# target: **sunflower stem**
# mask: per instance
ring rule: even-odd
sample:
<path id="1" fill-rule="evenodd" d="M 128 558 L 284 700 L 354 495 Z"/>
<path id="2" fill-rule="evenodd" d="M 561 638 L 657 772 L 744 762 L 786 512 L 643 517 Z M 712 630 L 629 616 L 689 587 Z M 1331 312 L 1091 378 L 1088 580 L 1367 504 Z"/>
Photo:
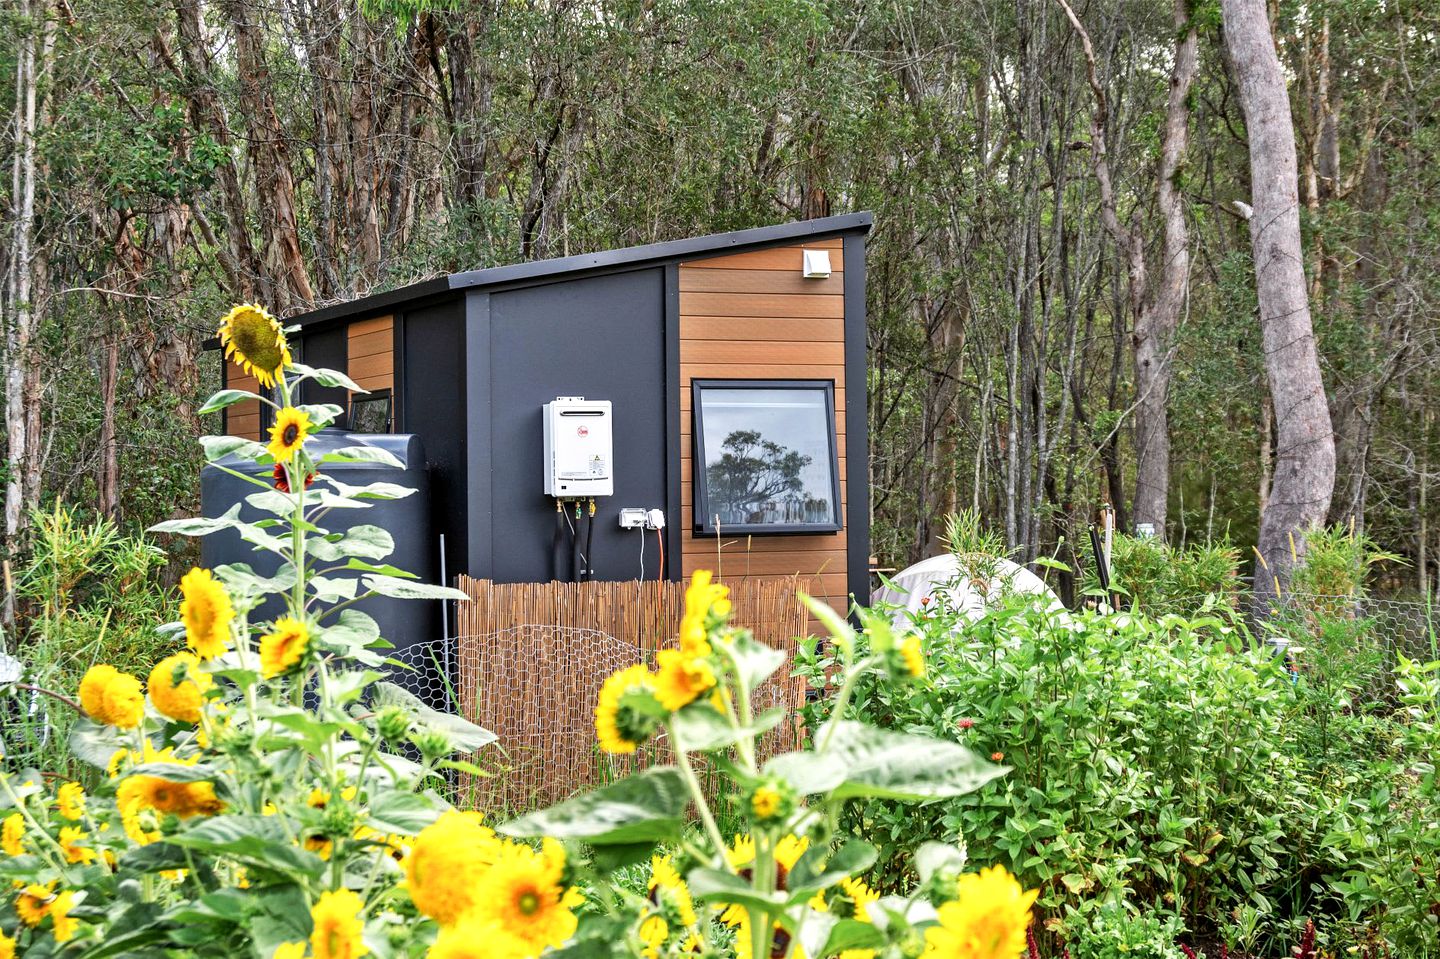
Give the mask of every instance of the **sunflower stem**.
<path id="1" fill-rule="evenodd" d="M 702 822 L 718 856 L 723 860 L 726 844 L 710 809 L 687 753 L 680 745 L 672 723 L 666 722 L 667 734 L 683 777 L 697 806 Z"/>

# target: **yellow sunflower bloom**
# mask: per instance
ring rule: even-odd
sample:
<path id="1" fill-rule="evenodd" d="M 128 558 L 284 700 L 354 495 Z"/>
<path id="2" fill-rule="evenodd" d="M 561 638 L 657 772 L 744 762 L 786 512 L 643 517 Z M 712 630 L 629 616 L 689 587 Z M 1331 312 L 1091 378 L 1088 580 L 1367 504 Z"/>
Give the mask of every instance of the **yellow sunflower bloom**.
<path id="1" fill-rule="evenodd" d="M 169 718 L 192 725 L 199 722 L 205 693 L 213 684 L 211 676 L 200 669 L 200 660 L 191 652 L 179 652 L 163 659 L 153 668 L 148 681 L 150 699 L 156 710 Z"/>
<path id="2" fill-rule="evenodd" d="M 537 955 L 547 947 L 558 947 L 573 935 L 579 923 L 573 909 L 583 901 L 577 890 L 563 887 L 564 859 L 554 854 L 558 846 L 548 839 L 546 852 L 538 852 L 526 846 L 507 843 L 502 847 L 494 865 L 486 872 L 477 891 L 473 912 L 477 920 L 490 923 L 525 945 L 529 955 Z"/>
<path id="3" fill-rule="evenodd" d="M 192 568 L 181 580 L 182 601 L 180 605 L 181 620 L 185 628 L 188 647 L 202 659 L 210 659 L 222 655 L 229 647 L 231 636 L 231 624 L 235 616 L 233 606 L 227 592 L 208 569 Z"/>
<path id="4" fill-rule="evenodd" d="M 650 878 L 648 884 L 648 890 L 656 901 L 673 905 L 680 923 L 687 928 L 695 926 L 698 920 L 693 905 L 693 898 L 687 885 L 674 866 L 669 855 L 652 857 Z"/>
<path id="5" fill-rule="evenodd" d="M 499 852 L 501 842 L 477 813 L 451 810 L 444 813 L 433 823 L 420 832 L 403 864 L 406 886 L 413 902 L 419 911 L 445 925 L 451 925 L 471 909 L 479 895 L 479 881 L 494 862 Z"/>
<path id="6" fill-rule="evenodd" d="M 922 642 L 919 635 L 910 635 L 900 642 L 899 650 L 907 671 L 912 678 L 923 678 L 926 666 Z"/>
<path id="7" fill-rule="evenodd" d="M 763 785 L 756 788 L 750 797 L 751 813 L 756 820 L 764 821 L 773 818 L 780 809 L 785 799 L 778 790 L 772 787 Z"/>
<path id="8" fill-rule="evenodd" d="M 958 878 L 956 900 L 941 905 L 938 910 L 939 924 L 926 929 L 926 959 L 1016 959 L 1026 948 L 1025 933 L 1032 919 L 1031 909 L 1039 890 L 1024 891 L 1019 882 L 1002 867 L 997 865 L 977 873 L 966 873 Z"/>
<path id="9" fill-rule="evenodd" d="M 271 439 L 266 449 L 276 461 L 281 463 L 288 462 L 294 454 L 304 443 L 312 426 L 309 414 L 296 408 L 287 406 L 277 413 L 275 423 L 270 430 Z"/>
<path id="10" fill-rule="evenodd" d="M 672 712 L 681 708 L 700 697 L 716 685 L 716 676 L 709 662 L 704 658 L 688 656 L 680 649 L 664 649 L 657 654 L 658 669 L 655 681 L 655 695 L 662 706 Z"/>
<path id="11" fill-rule="evenodd" d="M 303 941 L 281 943 L 275 950 L 271 959 L 304 959 L 307 947 L 307 943 Z"/>
<path id="12" fill-rule="evenodd" d="M 17 915 L 23 924 L 32 928 L 39 925 L 49 913 L 54 887 L 54 882 L 47 885 L 31 884 L 22 887 L 16 899 L 14 906 Z"/>
<path id="13" fill-rule="evenodd" d="M 601 687 L 594 713 L 597 737 L 601 749 L 610 754 L 630 754 L 652 734 L 658 721 L 635 707 L 634 698 L 654 697 L 655 681 L 650 671 L 642 665 L 635 665 L 612 674 Z"/>
<path id="14" fill-rule="evenodd" d="M 261 670 L 264 678 L 269 679 L 287 672 L 300 662 L 309 646 L 309 629 L 304 623 L 289 617 L 283 617 L 274 624 L 273 631 L 261 637 L 260 645 Z"/>
<path id="15" fill-rule="evenodd" d="M 243 304 L 235 307 L 222 319 L 218 334 L 226 355 L 244 370 L 253 375 L 262 387 L 272 387 L 282 370 L 291 363 L 291 357 L 281 323 L 260 305 Z"/>
<path id="16" fill-rule="evenodd" d="M 95 851 L 83 842 L 89 837 L 84 830 L 78 827 L 62 827 L 57 841 L 65 853 L 67 862 L 71 864 L 81 863 L 86 864 L 94 861 L 96 857 Z"/>
<path id="17" fill-rule="evenodd" d="M 52 930 L 55 941 L 62 944 L 69 941 L 73 936 L 78 922 L 68 914 L 74 903 L 74 895 L 72 891 L 67 890 L 58 894 L 50 905 L 49 910 L 53 925 Z"/>
<path id="18" fill-rule="evenodd" d="M 312 955 L 318 959 L 357 959 L 370 951 L 362 941 L 363 927 L 363 901 L 354 891 L 344 889 L 323 893 L 312 909 L 313 930 L 310 940 Z"/>
<path id="19" fill-rule="evenodd" d="M 82 707 L 88 715 L 98 723 L 129 729 L 138 726 L 144 714 L 144 692 L 139 680 L 106 664 L 99 664 L 88 669 L 80 684 L 80 698 Z"/>
<path id="20" fill-rule="evenodd" d="M 776 843 L 774 854 L 776 869 L 775 888 L 783 890 L 789 873 L 809 847 L 809 838 L 788 834 Z M 726 857 L 732 869 L 738 871 L 754 865 L 756 853 L 754 836 L 748 833 L 735 836 L 730 849 L 726 851 Z M 737 926 L 748 914 L 744 907 L 731 903 L 722 914 L 721 919 L 726 925 Z"/>
<path id="21" fill-rule="evenodd" d="M 467 915 L 454 924 L 442 927 L 434 944 L 426 953 L 426 959 L 530 959 L 534 955 L 523 944 L 493 924 Z"/>
<path id="22" fill-rule="evenodd" d="M 0 929 L 0 959 L 15 959 L 16 954 L 17 942 L 15 938 L 8 936 Z"/>
<path id="23" fill-rule="evenodd" d="M 659 959 L 660 953 L 669 937 L 670 933 L 669 927 L 664 917 L 653 915 L 644 920 L 639 929 L 639 937 L 644 944 L 644 948 L 641 954 L 645 959 Z"/>
<path id="24" fill-rule="evenodd" d="M 13 857 L 23 855 L 25 851 L 24 841 L 25 827 L 25 821 L 22 813 L 16 812 L 6 817 L 0 827 L 0 847 L 7 856 Z"/>
<path id="25" fill-rule="evenodd" d="M 79 821 L 85 814 L 85 793 L 82 785 L 77 782 L 67 782 L 61 786 L 57 792 L 57 810 L 60 816 L 71 821 Z"/>

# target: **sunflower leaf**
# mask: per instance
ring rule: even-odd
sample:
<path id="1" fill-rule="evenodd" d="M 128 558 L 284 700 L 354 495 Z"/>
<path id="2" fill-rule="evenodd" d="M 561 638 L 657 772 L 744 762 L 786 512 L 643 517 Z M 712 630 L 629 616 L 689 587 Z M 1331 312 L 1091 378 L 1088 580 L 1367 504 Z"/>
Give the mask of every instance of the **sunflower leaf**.
<path id="1" fill-rule="evenodd" d="M 561 839 L 579 839 L 596 846 L 630 845 L 638 843 L 679 839 L 684 823 L 684 812 L 691 799 L 681 774 L 674 766 L 652 768 L 547 808 L 517 818 L 498 827 L 499 832 L 519 838 L 550 836 Z"/>
<path id="2" fill-rule="evenodd" d="M 410 581 L 380 574 L 371 574 L 363 577 L 362 581 L 366 588 L 378 594 L 395 598 L 429 600 L 434 599 L 467 601 L 469 596 L 460 590 L 436 585 Z"/>
<path id="3" fill-rule="evenodd" d="M 206 462 L 214 462 L 231 456 L 235 456 L 253 461 L 267 454 L 264 446 L 256 441 L 234 436 L 203 436 L 200 440 L 205 452 Z"/>
<path id="4" fill-rule="evenodd" d="M 199 415 L 217 412 L 237 403 L 252 399 L 257 400 L 261 399 L 258 395 L 250 391 L 234 389 L 225 389 L 212 394 L 198 411 Z"/>
<path id="5" fill-rule="evenodd" d="M 305 379 L 313 379 L 320 385 L 327 388 L 343 388 L 349 391 L 362 394 L 367 392 L 346 375 L 332 369 L 311 367 L 300 363 L 292 363 L 289 370 L 297 375 L 291 381 L 292 385 Z"/>
<path id="6" fill-rule="evenodd" d="M 320 457 L 318 463 L 376 463 L 396 468 L 403 469 L 405 465 L 392 454 L 381 448 L 369 446 L 353 446 L 333 450 Z"/>

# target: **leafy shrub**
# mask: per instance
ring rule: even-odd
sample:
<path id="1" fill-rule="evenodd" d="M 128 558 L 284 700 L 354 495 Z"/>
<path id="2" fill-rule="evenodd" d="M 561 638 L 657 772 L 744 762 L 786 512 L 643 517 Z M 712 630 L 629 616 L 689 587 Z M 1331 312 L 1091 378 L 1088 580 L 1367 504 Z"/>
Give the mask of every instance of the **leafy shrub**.
<path id="1" fill-rule="evenodd" d="M 1133 607 L 1159 613 L 1170 612 L 1189 613 L 1200 608 L 1207 597 L 1226 605 L 1233 605 L 1241 586 L 1239 571 L 1239 551 L 1228 543 L 1198 544 L 1179 549 L 1155 537 L 1139 537 L 1117 534 L 1113 539 L 1111 553 L 1111 588 L 1126 596 Z M 1100 589 L 1098 579 L 1093 571 L 1088 571 L 1084 579 L 1085 588 L 1092 591 Z"/>
<path id="2" fill-rule="evenodd" d="M 1291 721 L 1298 697 L 1288 672 L 1268 652 L 1226 647 L 1209 637 L 1230 634 L 1222 624 L 1126 614 L 1058 614 L 1010 603 L 965 626 L 944 609 L 918 619 L 934 680 L 921 689 L 899 691 L 866 681 L 854 695 L 858 716 L 885 727 L 951 738 L 1014 768 L 996 788 L 943 803 L 923 818 L 883 801 L 855 809 L 845 825 L 882 846 L 877 879 L 886 888 L 907 881 L 899 851 L 925 839 L 960 841 L 996 852 L 1008 868 L 1042 890 L 1039 903 L 1072 936 L 1066 912 L 1092 899 L 1137 904 L 1167 903 L 1207 933 L 1244 902 L 1276 903 L 1289 895 L 1313 804 Z M 832 668 L 827 656 L 813 654 L 801 667 L 817 687 Z M 830 709 L 824 700 L 811 704 L 807 722 L 820 722 Z"/>
<path id="3" fill-rule="evenodd" d="M 1119 903 L 1107 902 L 1084 917 L 1079 917 L 1066 924 L 1074 936 L 1067 946 L 1072 959 L 1187 959 L 1176 943 L 1182 931 L 1182 925 L 1177 915 L 1162 916 L 1155 911 L 1145 910 L 1132 911 Z"/>

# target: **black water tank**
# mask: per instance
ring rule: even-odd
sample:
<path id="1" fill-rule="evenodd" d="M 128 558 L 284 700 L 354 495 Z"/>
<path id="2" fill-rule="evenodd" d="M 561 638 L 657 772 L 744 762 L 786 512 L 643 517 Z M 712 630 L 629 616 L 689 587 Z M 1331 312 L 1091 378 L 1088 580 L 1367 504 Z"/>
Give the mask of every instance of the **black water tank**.
<path id="1" fill-rule="evenodd" d="M 326 428 L 307 441 L 307 449 L 314 458 L 343 447 L 370 446 L 387 451 L 403 464 L 403 470 L 374 463 L 332 463 L 324 465 L 323 472 L 352 487 L 380 481 L 402 485 L 417 490 L 411 496 L 393 500 L 367 500 L 368 509 L 332 509 L 317 524 L 330 532 L 342 532 L 356 525 L 372 525 L 384 528 L 392 535 L 396 551 L 382 560 L 370 560 L 377 564 L 388 564 L 416 574 L 422 582 L 437 583 L 438 544 L 431 524 L 429 482 L 422 445 L 417 436 L 405 434 L 363 434 Z M 376 620 L 382 637 L 396 646 L 391 656 L 407 663 L 424 649 L 438 648 L 442 632 L 442 604 L 435 600 L 405 600 L 375 595 L 355 605 Z M 258 487 L 209 464 L 202 471 L 202 510 L 204 517 L 218 517 L 240 502 L 242 520 L 255 521 L 268 517 L 244 501 Z M 253 549 L 233 530 L 223 530 L 202 538 L 202 561 L 206 567 L 245 562 L 260 575 L 271 576 L 281 564 L 278 555 Z M 261 470 L 247 460 L 230 458 L 216 464 L 272 482 L 270 469 Z M 277 596 L 251 614 L 251 622 L 264 622 L 283 613 L 283 605 Z"/>

